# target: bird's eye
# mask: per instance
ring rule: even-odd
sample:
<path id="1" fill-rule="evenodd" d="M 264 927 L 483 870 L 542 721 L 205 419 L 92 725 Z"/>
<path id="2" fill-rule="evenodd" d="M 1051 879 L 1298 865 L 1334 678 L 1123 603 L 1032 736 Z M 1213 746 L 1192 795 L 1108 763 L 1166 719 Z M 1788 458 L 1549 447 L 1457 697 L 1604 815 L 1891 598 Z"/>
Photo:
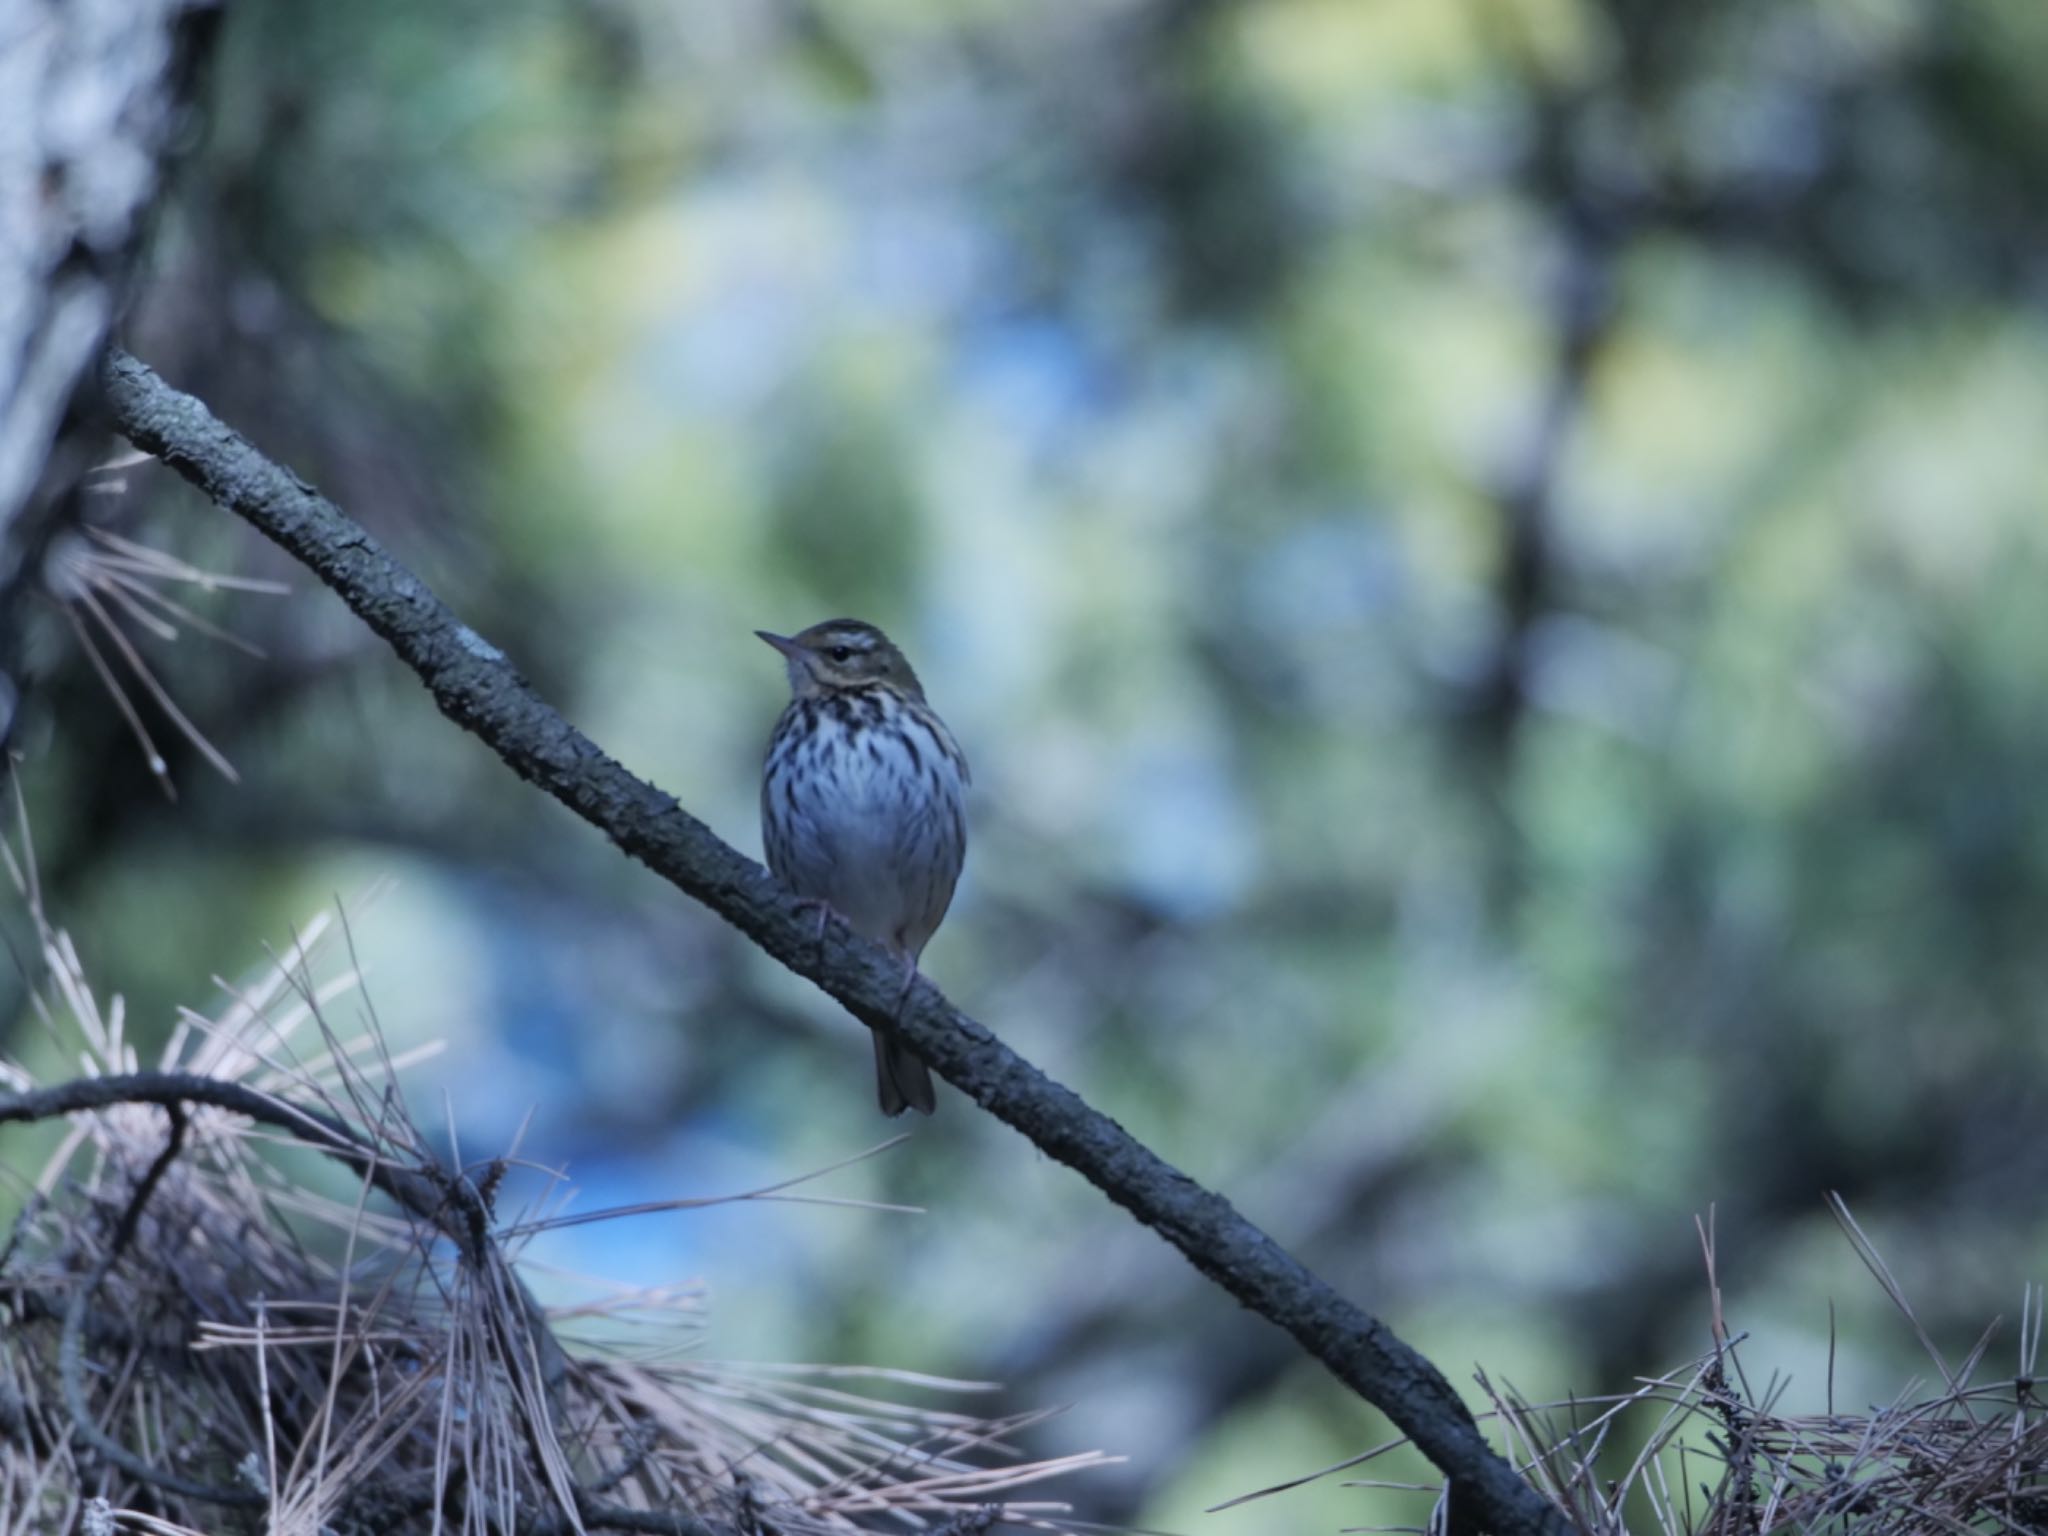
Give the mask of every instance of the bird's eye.
<path id="1" fill-rule="evenodd" d="M 829 654 L 835 662 L 844 663 L 849 660 L 853 653 L 850 647 L 842 644 L 832 648 Z"/>

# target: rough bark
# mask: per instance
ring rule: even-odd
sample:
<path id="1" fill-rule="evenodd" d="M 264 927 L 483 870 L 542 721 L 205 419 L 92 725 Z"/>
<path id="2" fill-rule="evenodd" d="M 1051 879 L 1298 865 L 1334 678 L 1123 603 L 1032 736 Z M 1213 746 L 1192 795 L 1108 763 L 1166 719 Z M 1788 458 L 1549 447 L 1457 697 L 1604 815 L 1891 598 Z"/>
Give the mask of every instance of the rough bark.
<path id="1" fill-rule="evenodd" d="M 4 738 L 21 694 L 17 657 L 24 596 L 38 582 L 44 550 L 74 509 L 76 485 L 92 451 L 91 406 L 100 360 L 120 312 L 182 119 L 184 100 L 215 14 L 212 0 L 0 0 L 0 740 Z"/>

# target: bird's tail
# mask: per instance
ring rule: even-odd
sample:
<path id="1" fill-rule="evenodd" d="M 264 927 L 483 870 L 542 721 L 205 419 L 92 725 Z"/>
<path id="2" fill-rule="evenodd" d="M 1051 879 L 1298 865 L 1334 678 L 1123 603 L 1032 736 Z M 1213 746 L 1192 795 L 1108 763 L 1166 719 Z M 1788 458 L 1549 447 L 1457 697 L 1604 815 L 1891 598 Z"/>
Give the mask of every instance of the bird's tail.
<path id="1" fill-rule="evenodd" d="M 880 1029 L 874 1031 L 879 1104 L 884 1115 L 894 1117 L 910 1107 L 925 1115 L 931 1115 L 935 1108 L 935 1089 L 931 1075 L 924 1062 L 908 1048 Z"/>

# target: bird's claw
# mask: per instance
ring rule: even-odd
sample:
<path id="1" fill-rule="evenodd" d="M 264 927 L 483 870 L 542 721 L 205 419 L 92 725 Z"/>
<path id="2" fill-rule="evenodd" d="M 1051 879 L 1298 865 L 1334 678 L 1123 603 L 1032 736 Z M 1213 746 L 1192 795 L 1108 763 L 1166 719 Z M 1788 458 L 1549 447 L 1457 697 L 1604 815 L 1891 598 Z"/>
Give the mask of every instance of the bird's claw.
<path id="1" fill-rule="evenodd" d="M 827 926 L 833 910 L 828 902 L 820 898 L 800 897 L 797 903 L 798 907 L 815 909 L 817 916 L 813 939 L 817 962 L 822 963 L 824 956 L 824 943 Z"/>
<path id="2" fill-rule="evenodd" d="M 906 954 L 904 958 L 904 970 L 902 982 L 891 1015 L 892 1019 L 900 1020 L 909 995 L 919 976 L 916 959 Z"/>

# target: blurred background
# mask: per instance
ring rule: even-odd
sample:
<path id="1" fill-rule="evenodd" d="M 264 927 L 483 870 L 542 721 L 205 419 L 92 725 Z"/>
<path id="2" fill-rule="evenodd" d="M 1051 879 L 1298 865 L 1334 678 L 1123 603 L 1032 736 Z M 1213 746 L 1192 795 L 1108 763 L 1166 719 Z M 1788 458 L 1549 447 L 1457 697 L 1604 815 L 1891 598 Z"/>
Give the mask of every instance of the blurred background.
<path id="1" fill-rule="evenodd" d="M 1475 1364 L 1537 1398 L 1622 1389 L 1703 1349 L 1709 1313 L 1694 1216 L 1716 1211 L 1726 1310 L 1798 1403 L 1837 1397 L 1865 1406 L 1929 1369 L 1821 1205 L 1840 1189 L 1941 1341 L 1961 1350 L 2047 1271 L 2047 718 L 2048 8 L 1983 0 L 1084 0 L 1024 8 L 975 0 L 357 0 L 347 8 L 236 0 L 204 86 L 207 120 L 171 192 L 127 342 L 367 523 L 595 739 L 753 853 L 760 754 L 786 685 L 752 631 L 860 615 L 899 639 L 975 764 L 968 875 L 925 967 L 967 1011 L 1246 1212 L 1466 1384 Z M 340 898 L 393 1047 L 449 1042 L 410 1078 L 415 1111 L 480 1156 L 506 1148 L 569 1171 L 578 1207 L 744 1191 L 881 1141 L 859 1027 L 500 767 L 312 580 L 160 470 L 139 469 L 93 521 L 204 566 L 295 590 L 194 600 L 266 655 L 125 627 L 239 787 L 137 694 L 178 794 L 168 801 L 67 622 L 50 614 L 19 744 L 47 900 L 145 1043 Z M 702 1277 L 713 1357 L 872 1363 L 1004 1382 L 1001 1407 L 1071 1403 L 1030 1448 L 1129 1455 L 1068 1489 L 1086 1518 L 1221 1535 L 1401 1522 L 1414 1507 L 1332 1482 L 1215 1517 L 1204 1506 L 1364 1449 L 1385 1426 L 1083 1184 L 948 1091 L 907 1143 L 818 1186 L 926 1214 L 752 1204 L 575 1229 L 534 1249 L 563 1270 L 638 1284 Z M 6 980 L 11 1052 L 47 1051 Z"/>

